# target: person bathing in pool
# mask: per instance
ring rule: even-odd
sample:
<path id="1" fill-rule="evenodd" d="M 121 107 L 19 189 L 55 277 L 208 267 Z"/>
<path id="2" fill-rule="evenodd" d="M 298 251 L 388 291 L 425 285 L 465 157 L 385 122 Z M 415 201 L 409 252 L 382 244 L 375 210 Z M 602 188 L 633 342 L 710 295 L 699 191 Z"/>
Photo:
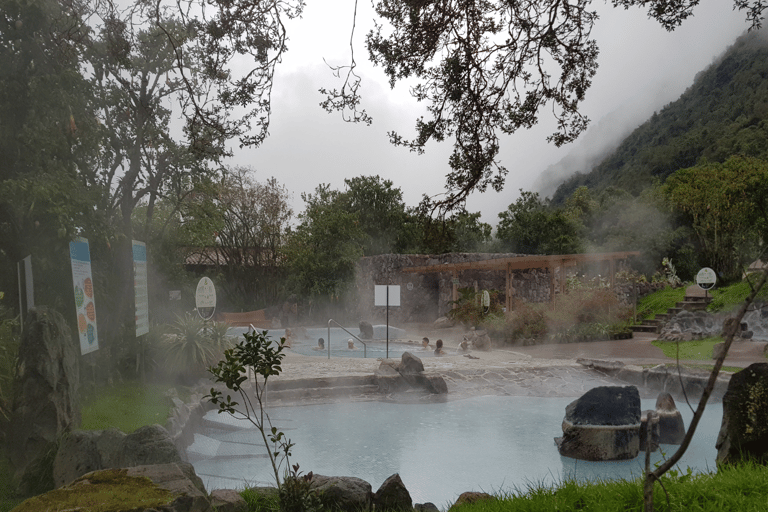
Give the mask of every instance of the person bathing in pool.
<path id="1" fill-rule="evenodd" d="M 324 350 L 324 340 L 323 338 L 319 338 L 318 341 L 318 345 L 315 347 L 313 347 L 313 350 Z"/>
<path id="2" fill-rule="evenodd" d="M 439 356 L 445 355 L 446 353 L 443 349 L 443 342 L 441 339 L 437 339 L 439 340 L 436 340 L 435 345 L 434 355 Z"/>
<path id="3" fill-rule="evenodd" d="M 427 350 L 431 350 L 431 348 L 429 344 L 429 339 L 426 337 L 425 336 L 422 340 L 422 350 L 426 351 Z"/>

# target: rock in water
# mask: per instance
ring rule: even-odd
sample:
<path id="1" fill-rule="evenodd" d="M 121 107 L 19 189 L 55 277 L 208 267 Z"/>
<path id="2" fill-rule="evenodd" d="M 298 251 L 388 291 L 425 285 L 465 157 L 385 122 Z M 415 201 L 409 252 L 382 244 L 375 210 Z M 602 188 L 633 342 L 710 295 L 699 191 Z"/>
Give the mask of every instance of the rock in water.
<path id="1" fill-rule="evenodd" d="M 562 424 L 563 437 L 554 439 L 561 455 L 578 459 L 595 461 L 632 459 L 638 455 L 640 446 L 639 438 L 641 413 L 639 392 L 635 386 L 605 386 L 592 389 L 566 407 L 566 414 Z"/>
<path id="2" fill-rule="evenodd" d="M 734 463 L 750 458 L 755 459 L 764 464 L 768 462 L 768 363 L 755 363 L 731 376 L 727 391 L 723 398 L 723 418 L 716 445 L 718 452 L 717 463 Z"/>
<path id="3" fill-rule="evenodd" d="M 668 392 L 663 392 L 658 395 L 656 406 L 656 410 L 659 420 L 659 444 L 667 444 L 680 445 L 685 437 L 686 431 L 684 422 L 672 396 Z"/>
<path id="4" fill-rule="evenodd" d="M 361 321 L 359 324 L 360 338 L 364 340 L 369 340 L 373 339 L 374 334 L 373 327 L 369 322 Z"/>
<path id="5" fill-rule="evenodd" d="M 30 309 L 19 348 L 18 370 L 14 386 L 18 394 L 14 396 L 9 429 L 7 436 L 9 460 L 15 470 L 14 481 L 19 492 L 25 495 L 43 492 L 53 488 L 53 458 L 58 441 L 63 434 L 77 427 L 80 421 L 80 414 L 78 406 L 79 348 L 64 319 L 58 312 L 44 307 Z"/>

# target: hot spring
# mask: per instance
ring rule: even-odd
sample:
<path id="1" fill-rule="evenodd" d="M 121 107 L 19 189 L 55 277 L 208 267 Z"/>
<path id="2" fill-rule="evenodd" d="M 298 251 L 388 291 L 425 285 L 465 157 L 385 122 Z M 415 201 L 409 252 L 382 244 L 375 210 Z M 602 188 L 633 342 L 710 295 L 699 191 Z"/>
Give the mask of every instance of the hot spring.
<path id="1" fill-rule="evenodd" d="M 328 357 L 330 345 L 330 357 L 379 358 L 387 358 L 386 326 L 377 324 L 374 328 L 374 339 L 360 341 L 352 336 L 360 337 L 360 332 L 358 328 L 348 327 L 343 329 L 338 327 L 331 327 L 330 331 L 326 328 L 302 328 L 302 336 L 293 336 L 291 350 L 296 353 L 311 356 Z M 413 337 L 413 342 L 409 343 L 401 341 L 407 336 L 405 330 L 389 325 L 389 337 L 388 358 L 400 358 L 404 352 L 409 351 L 421 357 L 432 357 L 432 350 L 421 351 L 421 338 Z M 229 330 L 230 335 L 240 340 L 243 333 L 248 332 L 249 328 L 234 327 Z M 268 329 L 268 336 L 276 340 L 285 336 L 285 329 Z M 325 345 L 324 350 L 317 350 L 319 338 L 323 338 Z M 348 339 L 354 340 L 354 350 L 348 347 Z"/>
<path id="2" fill-rule="evenodd" d="M 575 397 L 548 398 L 512 396 L 482 396 L 439 403 L 406 404 L 383 402 L 341 402 L 329 404 L 268 408 L 272 422 L 295 443 L 291 464 L 299 463 L 302 471 L 333 476 L 355 476 L 370 483 L 374 491 L 392 474 L 399 473 L 415 503 L 433 502 L 444 511 L 464 491 L 493 492 L 525 488 L 529 485 L 552 485 L 568 478 L 587 480 L 633 478 L 643 475 L 644 451 L 633 461 L 590 462 L 561 457 L 552 439 L 562 434 L 561 427 L 566 405 Z M 271 468 L 258 434 L 248 423 L 214 411 L 208 412 L 186 453 L 208 489 L 233 488 L 255 485 L 273 485 Z M 710 403 L 694 438 L 679 466 L 701 472 L 715 469 L 716 441 L 722 417 L 722 404 Z M 662 445 L 660 450 L 651 455 L 655 463 L 675 451 L 676 446 Z M 683 402 L 677 402 L 687 427 L 693 414 Z M 655 409 L 655 400 L 643 399 L 642 409 Z"/>

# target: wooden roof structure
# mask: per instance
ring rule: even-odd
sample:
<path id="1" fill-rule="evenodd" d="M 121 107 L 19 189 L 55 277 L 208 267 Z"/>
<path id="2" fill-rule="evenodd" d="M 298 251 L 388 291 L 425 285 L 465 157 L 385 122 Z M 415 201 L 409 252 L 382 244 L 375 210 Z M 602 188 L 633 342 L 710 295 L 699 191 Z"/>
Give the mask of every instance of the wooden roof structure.
<path id="1" fill-rule="evenodd" d="M 429 272 L 450 272 L 454 278 L 453 283 L 453 300 L 458 301 L 458 288 L 457 279 L 460 272 L 466 270 L 489 270 L 506 271 L 506 311 L 511 311 L 514 292 L 512 285 L 513 271 L 540 268 L 550 269 L 550 294 L 554 298 L 556 284 L 562 293 L 565 283 L 565 268 L 587 263 L 593 263 L 608 262 L 609 267 L 610 287 L 615 286 L 616 262 L 635 256 L 639 256 L 640 252 L 636 251 L 626 251 L 624 252 L 599 253 L 556 255 L 535 255 L 494 258 L 484 260 L 456 263 L 448 263 L 401 268 L 402 272 L 424 273 Z M 555 272 L 557 268 L 561 269 L 559 276 L 559 282 L 555 283 Z"/>

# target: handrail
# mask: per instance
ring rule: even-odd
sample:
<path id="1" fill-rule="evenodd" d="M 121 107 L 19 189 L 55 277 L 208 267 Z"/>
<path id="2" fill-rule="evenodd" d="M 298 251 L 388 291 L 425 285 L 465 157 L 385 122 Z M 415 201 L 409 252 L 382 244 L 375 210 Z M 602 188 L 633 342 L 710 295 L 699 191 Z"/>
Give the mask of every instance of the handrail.
<path id="1" fill-rule="evenodd" d="M 361 339 L 357 336 L 353 334 L 340 324 L 333 319 L 329 319 L 328 324 L 327 330 L 328 342 L 328 359 L 330 359 L 331 352 L 330 343 L 331 345 L 330 332 L 331 324 L 332 322 L 337 326 L 359 341 L 361 343 L 364 345 L 364 358 L 367 357 L 367 344 Z"/>

